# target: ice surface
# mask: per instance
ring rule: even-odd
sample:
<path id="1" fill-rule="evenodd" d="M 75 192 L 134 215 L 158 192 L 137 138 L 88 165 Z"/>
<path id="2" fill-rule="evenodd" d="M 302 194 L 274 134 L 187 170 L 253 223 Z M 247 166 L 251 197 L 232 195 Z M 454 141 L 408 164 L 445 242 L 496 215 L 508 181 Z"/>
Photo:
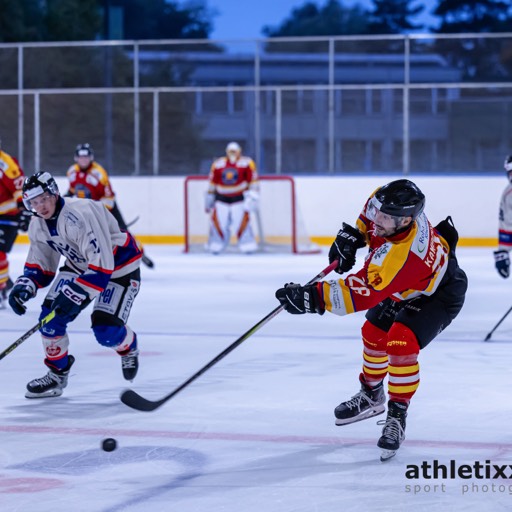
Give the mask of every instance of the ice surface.
<path id="1" fill-rule="evenodd" d="M 25 383 L 46 373 L 41 345 L 37 333 L 0 362 L 0 434 L 0 510 L 7 512 L 71 512 L 170 511 L 185 512 L 448 511 L 508 511 L 512 509 L 512 431 L 511 385 L 512 315 L 499 327 L 488 344 L 482 340 L 512 304 L 512 283 L 497 276 L 490 249 L 459 248 L 459 259 L 470 281 L 466 305 L 454 323 L 420 354 L 421 384 L 409 410 L 406 440 L 395 458 L 381 464 L 376 443 L 381 431 L 376 418 L 343 427 L 334 426 L 333 407 L 357 392 L 362 348 L 360 336 L 363 314 L 342 318 L 329 314 L 296 317 L 283 312 L 161 408 L 148 414 L 131 410 L 118 400 L 125 387 L 119 357 L 94 342 L 87 311 L 70 326 L 71 351 L 77 360 L 63 397 L 40 400 L 24 399 Z M 147 246 L 147 253 L 156 263 L 154 271 L 144 267 L 142 288 L 129 322 L 139 336 L 141 352 L 139 374 L 131 387 L 144 396 L 155 400 L 172 391 L 276 307 L 274 292 L 283 282 L 306 282 L 327 265 L 327 254 L 304 256 L 280 255 L 186 255 L 174 246 Z M 426 478 L 407 479 L 406 472 L 412 467 L 435 462 L 449 466 L 480 463 L 491 468 L 490 478 Z M 29 303 L 29 312 L 21 319 L 9 310 L 0 311 L 1 351 L 36 323 L 42 295 Z M 11 276 L 19 275 L 28 246 L 19 245 L 11 253 Z M 118 450 L 107 454 L 100 449 L 101 440 L 107 437 L 117 438 Z M 507 465 L 504 478 L 495 476 L 493 465 Z"/>

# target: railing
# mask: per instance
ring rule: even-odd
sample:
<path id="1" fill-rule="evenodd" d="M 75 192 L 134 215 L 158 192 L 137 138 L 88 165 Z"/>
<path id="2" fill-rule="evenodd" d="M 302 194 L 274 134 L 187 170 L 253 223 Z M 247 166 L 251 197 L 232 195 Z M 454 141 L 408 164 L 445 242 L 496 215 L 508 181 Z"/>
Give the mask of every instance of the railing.
<path id="1" fill-rule="evenodd" d="M 212 159 L 221 155 L 228 140 L 238 140 L 264 173 L 308 174 L 435 173 L 474 173 L 500 172 L 504 156 L 512 151 L 512 34 L 456 34 L 439 36 L 421 35 L 377 37 L 288 38 L 236 41 L 130 41 L 0 44 L 0 133 L 5 151 L 17 156 L 27 171 L 46 168 L 58 174 L 71 165 L 75 144 L 90 141 L 98 159 L 112 174 L 139 175 L 181 175 L 207 172 Z"/>

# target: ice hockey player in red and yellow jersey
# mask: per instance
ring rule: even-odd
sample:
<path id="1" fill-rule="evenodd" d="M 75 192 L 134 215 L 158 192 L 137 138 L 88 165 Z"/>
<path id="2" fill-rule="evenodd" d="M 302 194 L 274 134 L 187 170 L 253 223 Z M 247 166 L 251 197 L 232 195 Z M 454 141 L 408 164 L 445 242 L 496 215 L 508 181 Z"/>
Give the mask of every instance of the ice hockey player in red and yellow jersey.
<path id="1" fill-rule="evenodd" d="M 240 145 L 235 142 L 230 142 L 226 148 L 226 156 L 216 159 L 211 166 L 208 189 L 205 199 L 205 211 L 211 215 L 207 249 L 214 254 L 224 251 L 229 244 L 232 231 L 236 236 L 240 251 L 244 253 L 251 253 L 257 250 L 258 246 L 250 222 L 250 213 L 257 209 L 259 198 L 259 187 L 258 176 L 255 162 L 249 157 L 242 155 Z"/>
<path id="2" fill-rule="evenodd" d="M 100 164 L 94 160 L 94 153 L 89 143 L 77 145 L 74 158 L 75 162 L 67 171 L 67 176 L 69 183 L 69 188 L 64 197 L 74 197 L 91 199 L 102 202 L 117 220 L 121 229 L 128 232 L 128 227 L 118 207 L 113 189 L 111 185 L 107 171 Z M 154 263 L 147 255 L 143 254 L 142 260 L 144 264 L 150 268 L 154 268 Z"/>
<path id="3" fill-rule="evenodd" d="M 323 314 L 326 310 L 341 316 L 366 310 L 366 320 L 362 328 L 363 348 L 363 367 L 359 377 L 361 388 L 358 393 L 335 408 L 336 425 L 343 425 L 366 419 L 384 412 L 386 399 L 383 382 L 387 375 L 389 398 L 387 416 L 378 445 L 382 450 L 381 461 L 394 456 L 405 436 L 405 427 L 408 406 L 419 385 L 420 380 L 418 355 L 458 314 L 463 306 L 467 285 L 467 278 L 457 262 L 455 251 L 458 236 L 450 217 L 432 228 L 424 212 L 425 196 L 412 181 L 401 179 L 382 186 L 371 195 L 357 221 L 357 229 L 344 223 L 329 251 L 329 261 L 339 261 L 336 271 L 341 274 L 353 269 L 357 249 L 369 246 L 369 251 L 362 269 L 343 278 L 304 286 L 291 283 L 276 291 L 276 296 L 287 311 L 294 314 L 313 313 Z"/>
<path id="4" fill-rule="evenodd" d="M 2 149 L 0 139 L 0 308 L 4 310 L 7 297 L 7 292 L 12 286 L 12 282 L 9 277 L 9 264 L 7 256 L 11 250 L 17 236 L 18 228 L 26 232 L 30 218 L 30 214 L 24 209 L 22 201 L 22 187 L 25 176 L 17 160 Z"/>

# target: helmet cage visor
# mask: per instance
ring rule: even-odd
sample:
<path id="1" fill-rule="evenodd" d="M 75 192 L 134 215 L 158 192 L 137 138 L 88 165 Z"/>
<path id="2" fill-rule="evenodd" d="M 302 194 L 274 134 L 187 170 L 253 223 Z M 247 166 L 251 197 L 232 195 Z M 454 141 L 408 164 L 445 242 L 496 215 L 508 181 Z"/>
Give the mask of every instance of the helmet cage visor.
<path id="1" fill-rule="evenodd" d="M 396 228 L 397 228 L 403 225 L 403 221 L 406 217 L 402 215 L 395 215 L 392 206 L 391 208 L 387 205 L 385 205 L 378 200 L 376 196 L 373 196 L 370 200 L 367 207 L 366 214 L 367 218 L 371 221 L 375 223 L 378 215 L 380 214 L 379 219 L 380 221 L 385 220 L 389 220 L 393 222 Z"/>
<path id="2" fill-rule="evenodd" d="M 23 204 L 28 211 L 35 211 L 31 203 L 33 199 L 47 192 L 52 195 L 59 195 L 59 192 L 57 184 L 49 172 L 43 172 L 37 179 L 37 184 L 29 188 L 26 186 L 33 182 L 34 177 L 27 178 L 22 195 Z"/>

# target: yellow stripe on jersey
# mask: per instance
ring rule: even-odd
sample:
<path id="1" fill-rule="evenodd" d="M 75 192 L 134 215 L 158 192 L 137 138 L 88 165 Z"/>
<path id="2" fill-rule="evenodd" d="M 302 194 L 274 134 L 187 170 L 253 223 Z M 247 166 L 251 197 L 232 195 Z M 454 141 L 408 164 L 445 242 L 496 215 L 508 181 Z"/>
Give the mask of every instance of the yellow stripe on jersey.
<path id="1" fill-rule="evenodd" d="M 376 290 L 380 291 L 386 288 L 390 284 L 407 261 L 410 251 L 412 243 L 416 235 L 418 229 L 415 222 L 407 237 L 396 244 L 391 242 L 387 242 L 375 250 L 368 268 L 368 283 Z"/>

